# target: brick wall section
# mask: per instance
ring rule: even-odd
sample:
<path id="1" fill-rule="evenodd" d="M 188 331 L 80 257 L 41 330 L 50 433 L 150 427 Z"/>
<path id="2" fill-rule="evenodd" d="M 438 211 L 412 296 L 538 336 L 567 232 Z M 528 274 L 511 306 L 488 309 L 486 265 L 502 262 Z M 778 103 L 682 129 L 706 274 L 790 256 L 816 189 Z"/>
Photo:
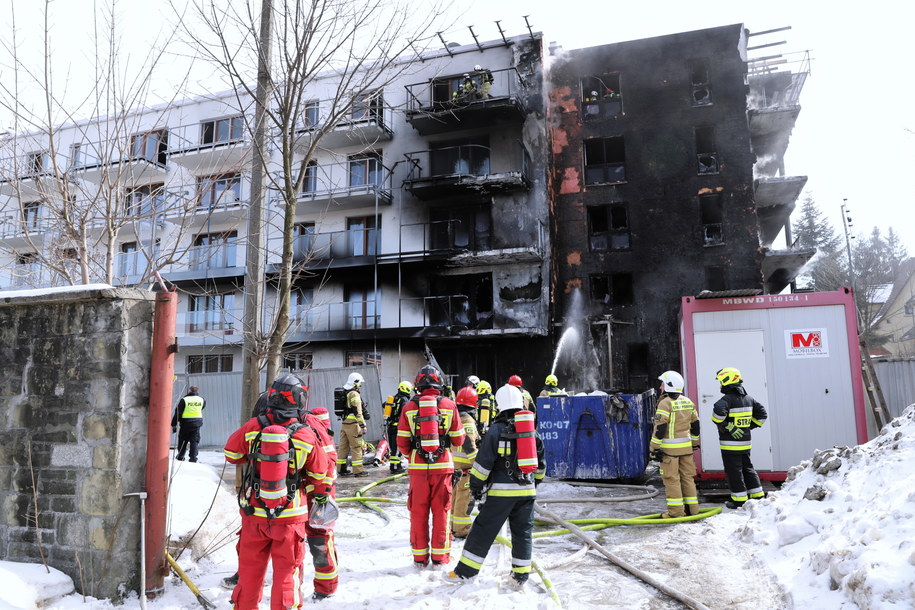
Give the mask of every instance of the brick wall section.
<path id="1" fill-rule="evenodd" d="M 39 562 L 38 535 L 48 564 L 70 575 L 80 592 L 98 597 L 118 597 L 120 585 L 136 592 L 139 582 L 139 503 L 136 498 L 122 499 L 123 494 L 143 490 L 145 483 L 145 455 L 153 302 L 153 293 L 139 290 L 87 287 L 79 289 L 0 294 L 0 559 L 27 562 Z M 37 489 L 37 529 L 32 477 Z"/>

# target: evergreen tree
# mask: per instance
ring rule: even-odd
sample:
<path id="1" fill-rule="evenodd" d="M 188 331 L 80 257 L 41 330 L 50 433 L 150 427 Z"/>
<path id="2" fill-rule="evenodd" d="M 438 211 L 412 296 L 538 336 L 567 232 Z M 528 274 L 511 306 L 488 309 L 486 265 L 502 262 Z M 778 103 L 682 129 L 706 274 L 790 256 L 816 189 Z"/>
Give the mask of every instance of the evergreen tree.
<path id="1" fill-rule="evenodd" d="M 888 231 L 886 242 L 892 268 L 892 275 L 894 279 L 898 276 L 900 265 L 908 259 L 908 251 L 891 225 Z"/>
<path id="2" fill-rule="evenodd" d="M 828 291 L 835 290 L 848 283 L 848 275 L 842 264 L 841 241 L 829 222 L 818 208 L 811 194 L 806 193 L 800 209 L 800 218 L 793 224 L 796 246 L 803 249 L 816 249 L 817 253 L 808 264 L 802 274 L 808 278 L 808 284 L 814 291 Z"/>

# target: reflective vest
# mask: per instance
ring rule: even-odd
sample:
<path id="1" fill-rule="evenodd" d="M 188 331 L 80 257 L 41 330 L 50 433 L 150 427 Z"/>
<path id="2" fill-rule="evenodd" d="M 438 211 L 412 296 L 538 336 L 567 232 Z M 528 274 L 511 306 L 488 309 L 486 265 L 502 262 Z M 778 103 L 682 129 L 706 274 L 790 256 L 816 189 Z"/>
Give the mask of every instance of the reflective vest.
<path id="1" fill-rule="evenodd" d="M 189 395 L 184 397 L 184 408 L 180 419 L 202 419 L 202 412 L 204 404 L 204 399 L 196 395 Z"/>
<path id="2" fill-rule="evenodd" d="M 692 447 L 699 444 L 699 418 L 694 404 L 689 398 L 682 394 L 674 399 L 665 393 L 659 401 L 654 420 L 654 429 L 650 444 L 652 449 L 660 449 L 666 454 L 672 456 L 690 455 L 693 451 Z"/>

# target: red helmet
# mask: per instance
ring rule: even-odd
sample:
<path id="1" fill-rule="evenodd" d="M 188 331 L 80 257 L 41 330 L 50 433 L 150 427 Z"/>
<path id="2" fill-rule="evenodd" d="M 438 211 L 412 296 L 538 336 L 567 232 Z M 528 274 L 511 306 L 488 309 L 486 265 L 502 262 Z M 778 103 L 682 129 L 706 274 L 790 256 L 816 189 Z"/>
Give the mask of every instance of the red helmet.
<path id="1" fill-rule="evenodd" d="M 522 387 L 522 379 L 517 374 L 510 376 L 507 383 L 510 385 L 517 387 Z"/>
<path id="2" fill-rule="evenodd" d="M 425 365 L 418 372 L 414 384 L 415 388 L 420 391 L 431 388 L 441 391 L 443 385 L 441 373 L 434 367 L 430 365 Z"/>
<path id="3" fill-rule="evenodd" d="M 470 407 L 477 408 L 478 398 L 477 392 L 471 386 L 466 386 L 457 392 L 456 403 L 458 406 L 463 405 Z"/>

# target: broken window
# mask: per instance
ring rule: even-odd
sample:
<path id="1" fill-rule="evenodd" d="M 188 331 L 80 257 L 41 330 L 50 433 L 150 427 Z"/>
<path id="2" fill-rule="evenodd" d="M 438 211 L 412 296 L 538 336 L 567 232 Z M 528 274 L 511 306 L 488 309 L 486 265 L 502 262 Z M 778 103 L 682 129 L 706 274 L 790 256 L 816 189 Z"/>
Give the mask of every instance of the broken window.
<path id="1" fill-rule="evenodd" d="M 313 368 L 313 352 L 297 352 L 288 352 L 283 354 L 283 367 L 288 370 L 292 371 L 301 370 L 309 370 Z"/>
<path id="2" fill-rule="evenodd" d="M 490 240 L 491 222 L 489 205 L 478 207 L 450 208 L 435 209 L 430 211 L 430 224 L 431 244 L 433 250 L 452 249 L 487 250 L 491 248 Z"/>
<path id="3" fill-rule="evenodd" d="M 634 298 L 632 274 L 627 273 L 606 274 L 590 275 L 590 291 L 591 299 L 602 303 L 607 306 L 631 304 Z"/>
<path id="4" fill-rule="evenodd" d="M 695 128 L 695 144 L 697 156 L 698 168 L 697 167 L 698 174 L 717 174 L 719 170 L 718 154 L 716 145 L 715 130 L 713 126 L 705 126 Z"/>
<path id="5" fill-rule="evenodd" d="M 720 245 L 724 243 L 722 226 L 723 218 L 723 207 L 721 194 L 717 194 L 703 195 L 699 197 L 700 209 L 700 220 L 703 230 L 703 246 L 709 246 Z"/>
<path id="6" fill-rule="evenodd" d="M 630 235 L 627 204 L 613 204 L 608 206 L 594 206 L 588 208 L 589 236 L 591 250 L 599 251 L 608 250 L 624 250 L 630 248 Z"/>
<path id="7" fill-rule="evenodd" d="M 689 61 L 689 74 L 690 80 L 692 105 L 696 106 L 708 105 L 712 104 L 710 83 L 707 60 L 703 59 L 695 59 Z"/>
<path id="8" fill-rule="evenodd" d="M 614 73 L 587 77 L 581 80 L 581 92 L 582 116 L 583 120 L 590 120 L 615 116 L 621 114 L 622 108 L 622 103 L 620 91 L 620 73 Z"/>
<path id="9" fill-rule="evenodd" d="M 471 175 L 482 176 L 490 173 L 490 151 L 488 138 L 483 137 L 446 143 L 435 145 L 431 152 L 431 174 L 435 176 L 458 175 Z"/>
<path id="10" fill-rule="evenodd" d="M 368 352 L 348 351 L 345 358 L 346 362 L 346 366 L 350 367 L 361 366 L 366 366 L 373 365 L 380 370 L 380 366 L 382 361 L 382 354 L 379 352 Z"/>
<path id="11" fill-rule="evenodd" d="M 624 138 L 622 136 L 607 138 L 585 140 L 585 184 L 597 184 L 618 183 L 626 180 Z"/>
<path id="12" fill-rule="evenodd" d="M 431 286 L 433 297 L 426 298 L 430 325 L 452 327 L 459 329 L 483 329 L 492 327 L 493 303 L 493 286 L 491 273 L 484 273 L 432 278 Z"/>
<path id="13" fill-rule="evenodd" d="M 714 292 L 718 292 L 727 290 L 726 271 L 724 266 L 715 265 L 705 266 L 705 289 Z"/>

